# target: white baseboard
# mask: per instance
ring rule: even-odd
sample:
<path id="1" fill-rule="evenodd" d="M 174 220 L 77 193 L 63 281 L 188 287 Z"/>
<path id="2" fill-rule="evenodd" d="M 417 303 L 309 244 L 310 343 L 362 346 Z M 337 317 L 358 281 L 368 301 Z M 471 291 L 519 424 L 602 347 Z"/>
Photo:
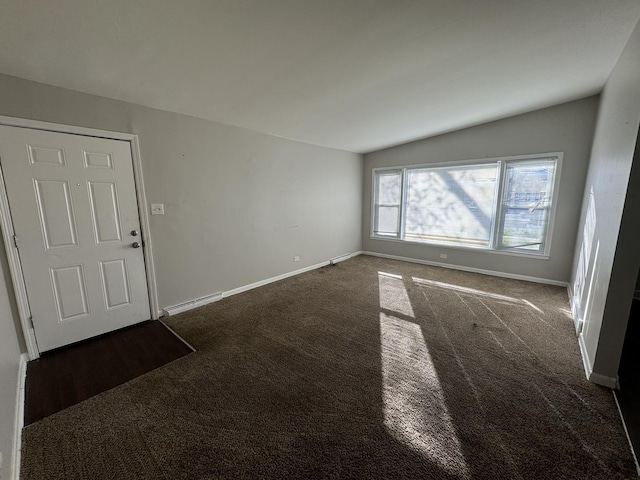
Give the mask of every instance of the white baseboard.
<path id="1" fill-rule="evenodd" d="M 223 298 L 238 294 L 250 290 L 281 280 L 297 275 L 320 268 L 325 266 L 330 265 L 330 261 L 325 261 L 320 263 L 290 272 L 276 276 L 256 282 L 227 291 L 223 292 Z"/>
<path id="2" fill-rule="evenodd" d="M 529 276 L 476 268 L 425 260 L 373 252 L 365 251 L 361 252 L 361 254 L 365 255 L 404 261 L 408 262 L 440 267 L 494 276 L 519 280 L 565 287 L 569 286 L 568 282 Z"/>
<path id="3" fill-rule="evenodd" d="M 281 280 L 330 265 L 334 265 L 340 262 L 356 256 L 362 254 L 362 250 L 353 253 L 342 255 L 326 261 L 276 276 L 226 291 L 217 293 L 172 306 L 166 307 L 162 310 L 165 315 L 169 316 L 196 308 L 222 299 L 231 296 Z"/>
<path id="4" fill-rule="evenodd" d="M 186 302 L 164 308 L 163 311 L 164 315 L 169 316 L 175 315 L 179 313 L 212 303 L 219 300 L 223 298 L 223 292 L 218 292 L 213 294 L 202 297 Z"/>
<path id="5" fill-rule="evenodd" d="M 571 283 L 567 283 L 567 289 L 568 297 L 572 311 L 573 311 L 573 289 Z"/>
<path id="6" fill-rule="evenodd" d="M 568 288 L 571 310 L 578 339 L 580 352 L 582 359 L 586 377 L 588 380 L 599 385 L 614 389 L 619 387 L 619 381 L 618 377 L 611 377 L 593 372 L 593 367 L 590 359 L 588 355 L 586 346 L 584 342 L 583 328 L 579 327 L 584 325 L 584 321 L 580 317 L 571 286 L 569 284 Z"/>
<path id="7" fill-rule="evenodd" d="M 13 451 L 11 473 L 10 480 L 19 480 L 20 475 L 21 455 L 21 448 L 22 430 L 24 426 L 24 408 L 25 392 L 26 370 L 28 358 L 28 354 L 24 353 L 20 355 L 19 363 L 16 396 L 16 403 L 14 425 L 14 432 Z"/>
<path id="8" fill-rule="evenodd" d="M 587 353 L 586 347 L 583 336 L 579 334 L 578 338 L 580 351 L 586 376 L 588 380 L 599 385 L 614 389 L 618 387 L 618 378 L 606 376 L 598 373 L 593 372 L 593 368 Z"/>
<path id="9" fill-rule="evenodd" d="M 590 381 L 599 385 L 607 387 L 613 389 L 619 388 L 619 382 L 617 376 L 616 378 L 607 376 L 592 372 L 588 379 Z"/>
<path id="10" fill-rule="evenodd" d="M 333 258 L 328 262 L 333 265 L 334 265 L 338 263 L 349 259 L 355 256 L 361 255 L 363 251 L 358 251 L 358 252 L 346 254 Z"/>

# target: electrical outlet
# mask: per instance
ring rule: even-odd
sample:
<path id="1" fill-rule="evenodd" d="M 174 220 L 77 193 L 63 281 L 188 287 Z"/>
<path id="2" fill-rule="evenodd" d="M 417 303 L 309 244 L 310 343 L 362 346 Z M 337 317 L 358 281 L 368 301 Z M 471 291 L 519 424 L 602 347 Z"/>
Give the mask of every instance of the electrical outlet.
<path id="1" fill-rule="evenodd" d="M 151 215 L 164 215 L 164 204 L 151 204 Z"/>
<path id="2" fill-rule="evenodd" d="M 294 256 L 293 259 L 294 262 L 296 262 L 300 261 L 300 257 L 298 256 Z"/>
<path id="3" fill-rule="evenodd" d="M 443 253 L 441 253 L 440 256 L 441 259 L 447 259 L 448 257 L 448 255 Z"/>

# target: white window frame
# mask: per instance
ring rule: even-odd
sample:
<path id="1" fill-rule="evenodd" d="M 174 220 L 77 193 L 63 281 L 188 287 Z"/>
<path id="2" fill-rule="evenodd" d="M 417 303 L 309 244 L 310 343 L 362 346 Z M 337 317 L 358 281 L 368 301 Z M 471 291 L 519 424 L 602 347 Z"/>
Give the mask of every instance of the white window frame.
<path id="1" fill-rule="evenodd" d="M 407 243 L 426 246 L 437 246 L 449 249 L 457 249 L 478 251 L 497 254 L 548 259 L 550 255 L 558 199 L 563 157 L 563 152 L 544 153 L 457 161 L 421 164 L 415 164 L 387 167 L 372 168 L 371 210 L 370 239 L 376 240 Z M 482 165 L 498 163 L 498 176 L 496 184 L 496 193 L 489 246 L 474 246 L 432 241 L 419 242 L 405 239 L 404 232 L 406 213 L 406 199 L 407 171 L 412 169 Z M 540 251 L 527 251 L 517 247 L 513 248 L 499 246 L 500 240 L 500 230 L 504 220 L 502 199 L 504 191 L 507 164 L 536 159 L 556 159 L 556 164 L 552 188 L 551 200 L 545 233 Z M 374 231 L 376 208 L 376 173 L 385 171 L 401 171 L 401 199 L 399 224 L 400 229 L 397 237 L 376 235 Z"/>
<path id="2" fill-rule="evenodd" d="M 381 169 L 386 172 L 393 173 L 397 172 L 400 176 L 400 191 L 401 193 L 398 208 L 397 235 L 388 235 L 376 234 L 374 230 L 376 219 L 376 214 L 378 211 L 378 207 L 391 207 L 396 205 L 390 205 L 376 204 L 375 202 L 377 190 L 376 176 L 373 177 L 373 209 L 372 234 L 377 238 L 396 239 L 396 240 L 401 238 L 404 225 L 403 206 L 405 199 L 404 193 L 405 177 L 405 170 L 401 168 L 391 168 L 387 169 Z"/>

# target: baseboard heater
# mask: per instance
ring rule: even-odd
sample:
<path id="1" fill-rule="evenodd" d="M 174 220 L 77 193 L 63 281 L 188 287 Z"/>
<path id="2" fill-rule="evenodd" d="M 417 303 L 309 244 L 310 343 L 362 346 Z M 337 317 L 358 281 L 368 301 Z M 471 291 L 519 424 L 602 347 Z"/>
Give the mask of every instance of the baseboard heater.
<path id="1" fill-rule="evenodd" d="M 172 306 L 164 308 L 163 311 L 166 316 L 170 316 L 175 315 L 194 308 L 202 306 L 221 300 L 223 297 L 223 292 L 219 292 L 214 294 L 209 295 L 193 300 Z"/>
<path id="2" fill-rule="evenodd" d="M 332 265 L 336 265 L 335 264 L 348 259 L 352 257 L 354 255 L 350 253 L 340 256 L 336 257 L 330 260 L 330 264 Z"/>

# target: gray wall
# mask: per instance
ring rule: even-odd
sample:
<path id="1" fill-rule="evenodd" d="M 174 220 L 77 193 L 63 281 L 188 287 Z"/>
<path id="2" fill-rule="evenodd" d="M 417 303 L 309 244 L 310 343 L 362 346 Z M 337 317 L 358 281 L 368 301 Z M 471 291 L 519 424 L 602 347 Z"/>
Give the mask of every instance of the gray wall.
<path id="1" fill-rule="evenodd" d="M 135 134 L 139 134 L 144 180 L 148 202 L 165 204 L 165 216 L 151 216 L 151 230 L 161 308 L 220 291 L 225 291 L 322 262 L 340 255 L 361 250 L 362 156 L 352 153 L 304 144 L 198 119 L 0 75 L 0 115 L 10 116 Z M 9 478 L 19 354 L 25 349 L 11 304 L 14 298 L 7 275 L 0 279 L 0 451 L 4 456 L 1 478 Z M 6 252 L 0 245 L 0 261 L 6 268 Z M 293 263 L 293 255 L 301 256 L 299 262 Z"/>
<path id="2" fill-rule="evenodd" d="M 598 251 L 597 259 L 592 253 L 583 295 L 573 300 L 579 307 L 579 314 L 584 320 L 582 338 L 588 360 L 593 369 L 593 381 L 616 378 L 631 303 L 640 264 L 640 256 L 637 249 L 640 236 L 640 167 L 634 159 L 640 118 L 640 27 L 637 26 L 629 40 L 601 95 L 601 100 L 586 187 L 581 222 L 585 219 L 591 188 L 594 195 L 596 219 L 595 233 L 592 239 L 586 238 L 581 231 L 577 240 L 572 283 L 576 281 L 577 276 L 578 256 L 584 242 L 592 242 L 592 251 Z"/>
<path id="3" fill-rule="evenodd" d="M 149 203 L 165 203 L 165 216 L 151 216 L 151 228 L 161 308 L 220 291 L 224 291 L 308 266 L 361 249 L 362 158 L 357 154 L 305 144 L 199 119 L 71 91 L 11 77 L 0 75 L 0 115 L 4 115 L 116 131 L 139 134 L 146 194 Z M 292 262 L 295 255 L 302 257 L 298 263 Z"/>
<path id="4" fill-rule="evenodd" d="M 579 217 L 598 103 L 598 96 L 580 100 L 443 135 L 367 154 L 364 161 L 363 222 L 363 250 L 461 266 L 564 282 L 569 282 Z M 378 167 L 397 166 L 551 152 L 564 151 L 558 202 L 549 260 L 434 246 L 370 239 L 371 223 L 371 197 L 372 169 Z M 439 253 L 446 253 L 449 259 L 443 260 L 439 258 Z"/>

